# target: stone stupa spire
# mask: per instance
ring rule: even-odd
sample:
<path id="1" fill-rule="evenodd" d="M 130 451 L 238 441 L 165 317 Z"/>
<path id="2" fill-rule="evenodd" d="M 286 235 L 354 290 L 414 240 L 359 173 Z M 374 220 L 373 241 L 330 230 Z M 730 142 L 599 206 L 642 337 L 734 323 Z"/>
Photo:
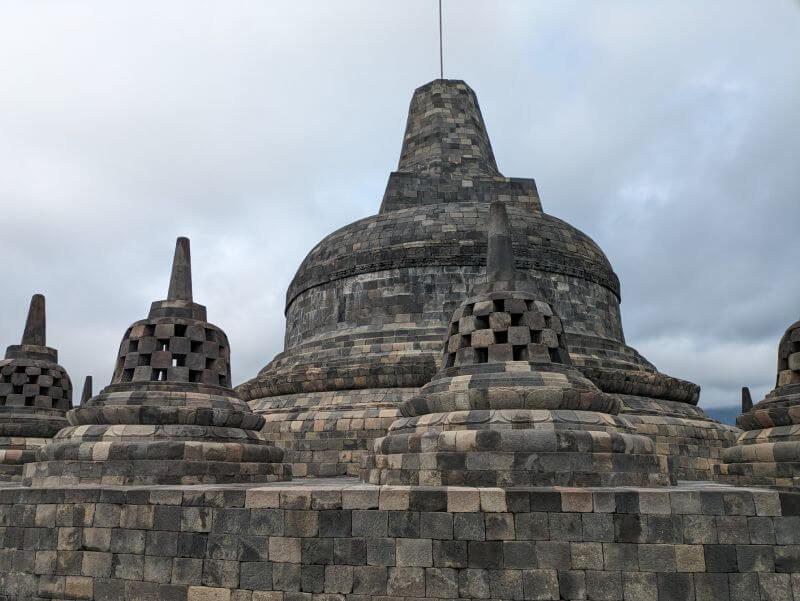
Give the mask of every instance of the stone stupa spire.
<path id="1" fill-rule="evenodd" d="M 175 251 L 172 266 L 167 299 L 192 302 L 192 280 L 191 267 L 190 242 L 188 238 L 184 237 L 179 237 L 176 242 Z"/>
<path id="2" fill-rule="evenodd" d="M 514 258 L 511 229 L 506 209 L 504 203 L 497 201 L 491 203 L 489 215 L 489 226 L 487 250 L 487 273 L 486 277 L 489 284 L 498 284 L 510 282 L 516 279 L 517 272 L 514 263 Z"/>
<path id="3" fill-rule="evenodd" d="M 93 388 L 93 380 L 91 375 L 87 375 L 85 378 L 84 385 L 82 390 L 81 399 L 81 404 L 83 404 L 91 398 L 93 394 L 92 392 Z"/>
<path id="4" fill-rule="evenodd" d="M 45 297 L 41 294 L 34 294 L 31 299 L 25 326 L 21 342 L 21 345 L 25 345 L 46 346 L 46 328 Z"/>

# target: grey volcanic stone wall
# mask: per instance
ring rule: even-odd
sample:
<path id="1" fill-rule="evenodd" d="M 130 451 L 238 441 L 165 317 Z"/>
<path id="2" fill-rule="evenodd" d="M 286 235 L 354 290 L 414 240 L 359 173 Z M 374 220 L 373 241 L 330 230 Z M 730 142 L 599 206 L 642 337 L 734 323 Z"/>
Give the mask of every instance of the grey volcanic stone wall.
<path id="1" fill-rule="evenodd" d="M 344 482 L 313 486 L 215 487 L 0 489 L 0 599 L 7 601 L 58 599 L 109 601 L 410 601 L 415 599 L 594 600 L 790 601 L 800 599 L 800 494 L 715 487 L 644 491 L 605 489 L 586 490 L 375 487 Z"/>

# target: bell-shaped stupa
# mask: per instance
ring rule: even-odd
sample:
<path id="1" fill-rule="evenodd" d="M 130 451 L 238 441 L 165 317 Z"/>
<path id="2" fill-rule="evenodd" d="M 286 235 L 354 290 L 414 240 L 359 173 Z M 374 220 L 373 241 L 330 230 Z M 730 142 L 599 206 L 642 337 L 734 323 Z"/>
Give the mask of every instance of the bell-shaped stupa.
<path id="1" fill-rule="evenodd" d="M 717 466 L 718 480 L 739 485 L 761 485 L 781 487 L 800 487 L 800 320 L 789 327 L 779 343 L 776 387 L 761 401 L 754 405 L 743 393 L 743 413 L 737 417 L 737 425 L 744 430 L 734 445 L 724 451 L 722 463 Z"/>
<path id="2" fill-rule="evenodd" d="M 287 291 L 285 347 L 257 376 L 237 388 L 255 411 L 266 416 L 265 437 L 286 449 L 286 460 L 293 464 L 294 474 L 325 475 L 355 472 L 375 437 L 384 436 L 401 403 L 412 397 L 437 373 L 441 340 L 453 311 L 484 273 L 489 202 L 503 200 L 514 228 L 513 239 L 516 269 L 533 279 L 559 315 L 569 336 L 572 364 L 601 389 L 623 403 L 621 408 L 640 433 L 650 436 L 679 479 L 710 479 L 721 450 L 734 441 L 738 430 L 711 420 L 698 406 L 699 386 L 664 374 L 625 342 L 620 312 L 620 282 L 602 249 L 582 231 L 544 211 L 534 179 L 502 176 L 498 168 L 476 94 L 464 81 L 437 79 L 416 89 L 411 100 L 397 171 L 391 172 L 378 213 L 336 230 L 316 245 L 302 262 Z"/>
<path id="3" fill-rule="evenodd" d="M 33 461 L 36 450 L 46 444 L 52 436 L 67 424 L 65 414 L 72 406 L 72 385 L 66 370 L 58 364 L 58 350 L 46 346 L 46 324 L 45 297 L 38 293 L 32 297 L 21 344 L 7 347 L 4 361 L 0 361 L 0 479 L 19 480 L 22 474 L 23 464 Z"/>
<path id="4" fill-rule="evenodd" d="M 490 205 L 486 278 L 472 289 L 472 295 L 455 310 L 445 337 L 441 368 L 434 378 L 399 408 L 403 416 L 390 426 L 388 435 L 374 441 L 374 452 L 366 458 L 364 479 L 373 484 L 498 486 L 507 487 L 537 485 L 593 486 L 649 486 L 670 484 L 666 457 L 656 455 L 653 440 L 638 434 L 627 420 L 617 415 L 621 402 L 600 390 L 572 366 L 562 322 L 552 306 L 538 293 L 536 283 L 515 269 L 511 233 L 505 205 L 497 200 Z"/>
<path id="5" fill-rule="evenodd" d="M 291 467 L 281 463 L 283 451 L 267 443 L 259 432 L 264 423 L 263 417 L 256 415 L 231 387 L 229 342 L 224 332 L 206 320 L 206 307 L 193 302 L 189 240 L 178 237 L 167 299 L 152 303 L 148 318 L 133 324 L 126 332 L 121 343 L 111 384 L 67 415 L 70 426 L 61 430 L 49 444 L 37 452 L 37 462 L 26 466 L 24 482 L 36 486 L 75 484 L 79 483 L 129 485 L 265 482 L 291 479 Z"/>

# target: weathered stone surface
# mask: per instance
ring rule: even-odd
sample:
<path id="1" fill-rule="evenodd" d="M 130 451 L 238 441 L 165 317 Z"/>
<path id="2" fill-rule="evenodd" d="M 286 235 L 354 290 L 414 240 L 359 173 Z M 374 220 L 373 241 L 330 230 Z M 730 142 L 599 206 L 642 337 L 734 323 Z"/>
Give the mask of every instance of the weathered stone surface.
<path id="1" fill-rule="evenodd" d="M 45 486 L 76 484 L 175 484 L 235 482 L 262 482 L 291 479 L 291 467 L 280 462 L 284 452 L 266 442 L 259 432 L 264 422 L 230 387 L 230 352 L 227 338 L 222 330 L 206 321 L 206 308 L 192 301 L 189 239 L 179 237 L 176 246 L 168 299 L 152 303 L 148 318 L 134 323 L 124 335 L 117 358 L 111 385 L 67 414 L 69 425 L 58 432 L 51 442 L 37 451 L 36 462 L 28 465 L 23 479 L 26 484 Z"/>

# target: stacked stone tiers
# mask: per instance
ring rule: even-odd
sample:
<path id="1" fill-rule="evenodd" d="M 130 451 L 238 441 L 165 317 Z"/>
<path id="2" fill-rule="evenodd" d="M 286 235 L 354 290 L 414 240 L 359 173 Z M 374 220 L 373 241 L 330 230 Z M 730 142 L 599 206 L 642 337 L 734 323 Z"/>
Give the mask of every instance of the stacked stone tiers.
<path id="1" fill-rule="evenodd" d="M 636 434 L 633 426 L 617 414 L 620 402 L 602 392 L 571 366 L 561 322 L 548 303 L 523 291 L 495 291 L 466 300 L 454 313 L 446 340 L 440 373 L 400 408 L 403 417 L 392 424 L 387 436 L 376 440 L 365 465 L 364 480 L 379 484 L 496 486 L 557 485 L 669 485 L 666 459 L 655 454 L 652 440 Z"/>
<path id="2" fill-rule="evenodd" d="M 390 388 L 383 390 L 369 390 L 333 391 L 266 398 L 251 403 L 253 411 L 263 415 L 265 423 L 261 431 L 264 438 L 285 450 L 284 461 L 292 466 L 293 476 L 326 476 L 343 475 L 358 476 L 364 460 L 374 439 L 384 435 L 393 421 L 399 417 L 398 404 L 416 394 L 418 388 Z"/>
<path id="3" fill-rule="evenodd" d="M 58 433 L 51 443 L 36 452 L 37 462 L 26 466 L 23 482 L 36 486 L 58 486 L 78 484 L 134 485 L 266 482 L 291 479 L 291 466 L 281 463 L 283 452 L 268 443 L 259 432 L 265 423 L 230 387 L 230 349 L 227 337 L 222 330 L 206 321 L 206 308 L 191 301 L 191 281 L 188 239 L 180 238 L 177 244 L 168 300 L 153 302 L 148 319 L 135 322 L 126 332 L 121 343 L 111 384 L 95 396 L 67 414 L 69 426 Z"/>
<path id="4" fill-rule="evenodd" d="M 737 417 L 737 423 L 744 431 L 737 440 L 735 445 L 727 449 L 723 455 L 723 462 L 717 466 L 718 479 L 727 482 L 745 485 L 764 485 L 782 487 L 800 487 L 800 320 L 791 326 L 780 341 L 778 355 L 778 370 L 776 386 L 763 400 Z"/>
<path id="5" fill-rule="evenodd" d="M 67 424 L 65 414 L 72 406 L 72 386 L 70 378 L 65 369 L 58 364 L 58 351 L 45 345 L 45 298 L 41 295 L 33 295 L 21 345 L 9 345 L 4 359 L 0 361 L 0 479 L 16 481 L 21 479 L 24 464 L 34 461 L 36 451 L 47 443 L 48 439 Z"/>

